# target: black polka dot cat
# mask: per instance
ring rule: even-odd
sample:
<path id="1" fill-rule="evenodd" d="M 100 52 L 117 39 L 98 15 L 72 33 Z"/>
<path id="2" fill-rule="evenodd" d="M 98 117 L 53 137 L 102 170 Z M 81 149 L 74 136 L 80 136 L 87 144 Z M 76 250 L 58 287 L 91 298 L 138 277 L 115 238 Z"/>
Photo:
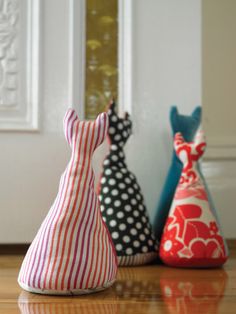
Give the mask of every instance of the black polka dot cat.
<path id="1" fill-rule="evenodd" d="M 157 246 L 150 224 L 140 187 L 135 176 L 128 170 L 125 159 L 123 148 L 132 131 L 132 123 L 127 112 L 124 119 L 117 116 L 116 109 L 116 104 L 112 102 L 108 111 L 109 123 L 109 127 L 108 134 L 110 146 L 110 150 L 103 163 L 103 171 L 98 188 L 102 214 L 110 232 L 113 242 L 114 242 L 118 258 L 118 263 L 120 266 L 133 265 L 139 265 L 149 263 L 157 257 Z"/>

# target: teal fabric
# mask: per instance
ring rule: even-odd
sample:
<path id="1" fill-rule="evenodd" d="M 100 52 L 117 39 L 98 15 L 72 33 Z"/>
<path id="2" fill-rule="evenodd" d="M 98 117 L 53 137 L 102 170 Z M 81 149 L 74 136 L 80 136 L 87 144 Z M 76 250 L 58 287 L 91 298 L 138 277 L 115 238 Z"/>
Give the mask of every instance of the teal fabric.
<path id="1" fill-rule="evenodd" d="M 182 163 L 177 157 L 173 150 L 172 160 L 163 189 L 161 195 L 159 202 L 154 220 L 154 231 L 157 238 L 160 241 L 162 233 L 171 205 L 178 182 L 182 171 Z M 187 142 L 192 141 L 199 126 L 201 122 L 201 107 L 196 107 L 192 114 L 189 116 L 179 114 L 176 106 L 172 106 L 170 112 L 170 121 L 173 135 L 180 131 Z"/>
<path id="2" fill-rule="evenodd" d="M 173 150 L 172 160 L 163 189 L 161 195 L 157 209 L 154 221 L 154 231 L 156 238 L 160 241 L 161 237 L 164 227 L 172 202 L 177 185 L 181 174 L 182 168 L 182 164 Z M 188 142 L 193 140 L 197 130 L 199 128 L 201 121 L 201 107 L 196 107 L 191 116 L 187 116 L 179 114 L 176 106 L 172 106 L 170 112 L 170 121 L 173 135 L 178 132 L 181 132 L 186 140 Z M 222 236 L 223 234 L 221 226 L 216 209 L 204 177 L 199 162 L 198 164 L 198 168 L 207 193 L 210 206 L 215 216 L 221 231 Z M 224 241 L 227 254 L 229 253 L 228 248 L 226 241 Z"/>

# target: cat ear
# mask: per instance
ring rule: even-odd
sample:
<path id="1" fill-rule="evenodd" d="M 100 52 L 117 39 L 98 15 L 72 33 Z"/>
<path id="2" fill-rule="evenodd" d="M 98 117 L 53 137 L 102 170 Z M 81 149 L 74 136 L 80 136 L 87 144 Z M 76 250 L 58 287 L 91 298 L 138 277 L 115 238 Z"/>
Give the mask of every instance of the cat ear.
<path id="1" fill-rule="evenodd" d="M 179 147 L 186 143 L 184 138 L 182 134 L 183 133 L 178 132 L 176 134 L 175 132 L 174 141 L 174 147 L 175 151 L 177 151 Z"/>
<path id="2" fill-rule="evenodd" d="M 124 118 L 125 120 L 129 120 L 130 118 L 130 114 L 127 112 L 124 113 Z"/>
<path id="3" fill-rule="evenodd" d="M 177 132 L 174 137 L 174 146 L 175 152 L 179 159 L 183 164 L 187 161 L 191 152 L 191 143 L 186 142 L 184 138 L 180 132 Z"/>
<path id="4" fill-rule="evenodd" d="M 102 112 L 104 113 L 99 114 L 95 121 L 96 127 L 97 132 L 96 133 L 97 138 L 96 141 L 95 148 L 99 146 L 105 139 L 108 131 L 108 127 L 109 123 L 108 118 L 108 114 L 106 112 Z"/>
<path id="5" fill-rule="evenodd" d="M 205 135 L 202 129 L 199 129 L 196 134 L 194 138 L 194 143 L 199 144 L 204 143 L 206 142 L 205 137 Z"/>
<path id="6" fill-rule="evenodd" d="M 126 131 L 130 134 L 132 134 L 132 122 L 130 114 L 127 112 L 125 112 L 123 121 L 125 128 L 126 126 Z"/>
<path id="7" fill-rule="evenodd" d="M 117 111 L 117 106 L 114 100 L 112 99 L 108 107 L 108 115 L 110 116 L 117 115 L 116 109 Z"/>
<path id="8" fill-rule="evenodd" d="M 65 137 L 70 146 L 71 146 L 72 142 L 73 133 L 73 129 L 75 121 L 78 120 L 78 117 L 74 109 L 70 108 L 69 108 L 66 113 L 63 120 L 63 126 Z"/>
<path id="9" fill-rule="evenodd" d="M 206 146 L 206 140 L 205 135 L 203 131 L 203 130 L 200 129 L 196 134 L 196 135 L 194 139 L 194 145 L 196 150 L 199 155 L 199 157 L 202 156 L 205 150 Z"/>
<path id="10" fill-rule="evenodd" d="M 179 115 L 177 106 L 172 106 L 170 110 L 170 119 L 172 125 L 175 121 L 177 116 Z"/>
<path id="11" fill-rule="evenodd" d="M 198 106 L 193 110 L 192 114 L 192 118 L 193 117 L 199 120 L 201 119 L 202 109 L 200 106 Z"/>

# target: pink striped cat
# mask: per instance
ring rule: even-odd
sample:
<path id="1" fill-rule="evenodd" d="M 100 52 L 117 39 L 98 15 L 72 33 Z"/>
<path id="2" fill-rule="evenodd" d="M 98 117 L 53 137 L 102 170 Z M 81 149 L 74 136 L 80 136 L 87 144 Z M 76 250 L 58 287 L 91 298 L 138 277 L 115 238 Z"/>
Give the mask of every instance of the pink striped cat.
<path id="1" fill-rule="evenodd" d="M 208 198 L 197 167 L 197 161 L 203 155 L 206 145 L 202 132 L 198 132 L 194 142 L 186 143 L 180 132 L 176 134 L 174 140 L 174 147 L 177 155 L 183 164 L 183 168 L 180 180 L 176 190 L 174 198 L 168 218 L 163 233 L 160 246 L 160 256 L 163 262 L 168 265 L 182 267 L 212 267 L 221 266 L 227 259 L 223 236 L 220 234 L 220 230 L 215 217 L 209 205 Z"/>
<path id="2" fill-rule="evenodd" d="M 45 294 L 83 294 L 102 290 L 112 285 L 115 279 L 117 270 L 117 259 L 115 251 L 110 235 L 102 218 L 98 199 L 94 191 L 94 175 L 91 164 L 93 152 L 106 138 L 108 127 L 108 118 L 106 113 L 100 114 L 94 122 L 80 121 L 74 110 L 68 109 L 64 119 L 64 131 L 66 139 L 72 150 L 71 158 L 60 180 L 59 192 L 48 214 L 42 224 L 25 257 L 19 274 L 18 281 L 21 287 L 27 291 Z"/>

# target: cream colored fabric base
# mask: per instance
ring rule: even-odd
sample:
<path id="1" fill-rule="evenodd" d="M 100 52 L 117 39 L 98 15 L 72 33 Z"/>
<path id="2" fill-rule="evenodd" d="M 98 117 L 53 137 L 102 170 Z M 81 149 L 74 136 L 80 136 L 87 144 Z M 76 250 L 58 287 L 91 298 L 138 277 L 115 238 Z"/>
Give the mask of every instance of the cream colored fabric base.
<path id="1" fill-rule="evenodd" d="M 157 252 L 152 252 L 148 253 L 144 253 L 131 256 L 118 256 L 118 266 L 135 266 L 147 264 L 151 262 L 157 258 Z"/>
<path id="2" fill-rule="evenodd" d="M 115 281 L 115 280 L 112 281 L 107 283 L 106 285 L 99 287 L 88 289 L 83 289 L 65 290 L 44 290 L 36 288 L 29 287 L 29 286 L 23 283 L 19 282 L 18 282 L 22 289 L 23 289 L 29 292 L 33 293 L 49 295 L 80 295 L 89 294 L 101 291 L 106 289 L 110 287 Z"/>

